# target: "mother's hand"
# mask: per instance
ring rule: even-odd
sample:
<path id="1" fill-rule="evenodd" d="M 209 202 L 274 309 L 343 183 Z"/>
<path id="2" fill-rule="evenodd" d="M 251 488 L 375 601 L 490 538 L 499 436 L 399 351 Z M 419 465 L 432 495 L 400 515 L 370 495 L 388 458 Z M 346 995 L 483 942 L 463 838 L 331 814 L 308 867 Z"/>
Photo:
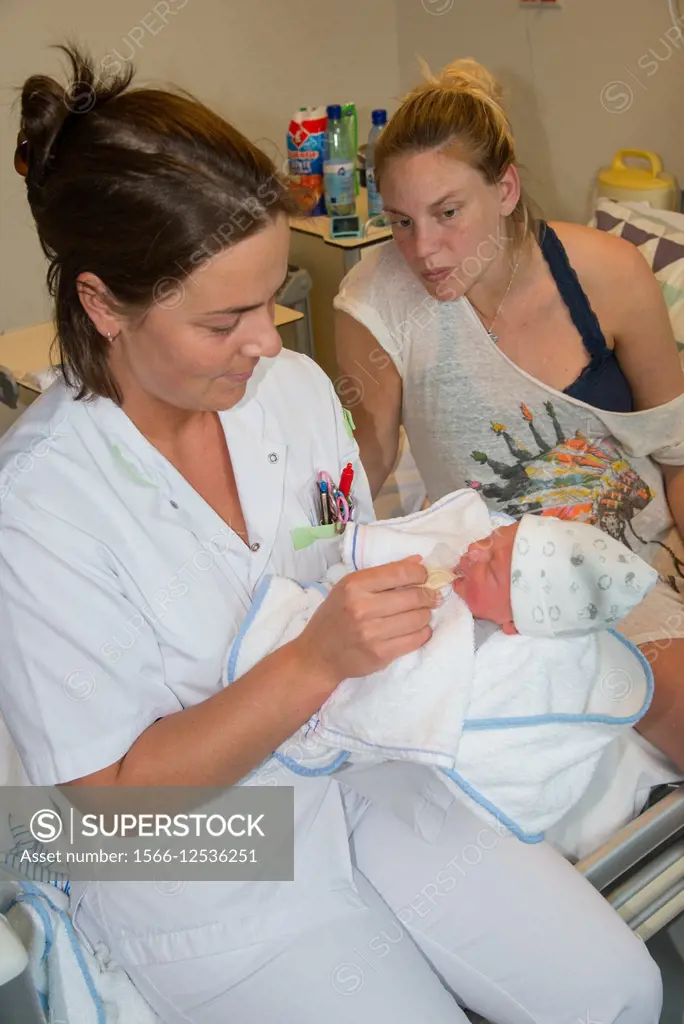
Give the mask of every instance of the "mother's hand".
<path id="1" fill-rule="evenodd" d="M 421 647 L 431 636 L 430 620 L 431 612 L 440 602 L 439 595 L 423 586 L 428 574 L 418 555 L 379 567 L 352 572 L 335 585 L 296 642 L 304 648 L 306 664 L 322 670 L 336 685 L 345 678 L 360 677 L 381 670 L 396 659 Z"/>

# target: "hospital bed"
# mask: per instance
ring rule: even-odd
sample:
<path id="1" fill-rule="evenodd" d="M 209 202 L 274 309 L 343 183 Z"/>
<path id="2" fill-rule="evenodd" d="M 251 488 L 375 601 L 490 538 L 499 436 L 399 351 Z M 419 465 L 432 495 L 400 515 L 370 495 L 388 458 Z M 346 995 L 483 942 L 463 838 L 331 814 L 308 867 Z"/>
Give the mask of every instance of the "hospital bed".
<path id="1" fill-rule="evenodd" d="M 652 804 L 597 851 L 578 863 L 576 867 L 608 900 L 633 931 L 646 942 L 684 912 L 684 782 L 664 787 Z"/>

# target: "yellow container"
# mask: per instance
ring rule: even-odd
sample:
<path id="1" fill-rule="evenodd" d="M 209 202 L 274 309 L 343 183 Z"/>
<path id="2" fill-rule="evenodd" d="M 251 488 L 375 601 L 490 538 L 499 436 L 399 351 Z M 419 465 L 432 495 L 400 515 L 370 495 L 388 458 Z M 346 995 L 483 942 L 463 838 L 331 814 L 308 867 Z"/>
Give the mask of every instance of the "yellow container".
<path id="1" fill-rule="evenodd" d="M 680 195 L 678 184 L 674 176 L 665 172 L 660 157 L 650 151 L 630 149 L 624 149 L 616 154 L 610 167 L 602 169 L 598 176 L 598 196 L 618 201 L 647 202 L 655 208 L 675 211 L 679 209 Z M 647 162 L 648 167 L 629 166 L 624 163 L 626 157 Z"/>

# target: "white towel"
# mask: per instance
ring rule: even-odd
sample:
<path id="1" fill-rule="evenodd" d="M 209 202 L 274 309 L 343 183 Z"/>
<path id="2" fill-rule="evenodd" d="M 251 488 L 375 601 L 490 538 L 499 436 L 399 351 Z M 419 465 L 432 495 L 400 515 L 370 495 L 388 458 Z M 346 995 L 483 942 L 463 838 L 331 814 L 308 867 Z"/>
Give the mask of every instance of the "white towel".
<path id="1" fill-rule="evenodd" d="M 417 554 L 421 555 L 425 564 L 435 568 L 451 569 L 455 566 L 470 544 L 487 536 L 493 531 L 492 521 L 484 501 L 474 490 L 466 489 L 445 496 L 426 509 L 400 518 L 375 522 L 367 525 L 355 524 L 347 528 L 343 536 L 342 561 L 356 570 L 380 565 Z"/>
<path id="2" fill-rule="evenodd" d="M 527 842 L 538 840 L 578 802 L 592 779 L 606 747 L 646 713 L 652 694 L 652 676 L 647 662 L 631 644 L 608 630 L 579 638 L 534 638 L 504 635 L 499 630 L 478 650 L 472 696 L 452 780 L 475 802 L 488 809 L 517 835 L 524 831 Z"/>
<path id="3" fill-rule="evenodd" d="M 411 760 L 442 769 L 456 788 L 457 795 L 490 821 L 492 814 L 522 839 L 536 842 L 581 797 L 607 743 L 646 712 L 652 689 L 651 669 L 636 649 L 611 632 L 576 638 L 535 639 L 493 632 L 475 652 L 473 617 L 459 596 L 451 594 L 433 614 L 433 636 L 423 648 L 365 679 L 345 679 L 313 718 L 275 753 L 294 770 L 304 774 L 334 771 L 347 761 Z M 367 567 L 418 552 L 434 567 L 451 568 L 472 541 L 486 536 L 493 528 L 483 500 L 469 489 L 447 496 L 428 509 L 397 521 L 355 526 L 345 531 L 341 553 L 344 565 L 334 567 L 327 579 L 305 588 L 279 577 L 262 580 L 253 607 L 228 656 L 225 683 L 232 682 L 277 647 L 299 634 L 330 588 L 351 567 Z"/>
<path id="4" fill-rule="evenodd" d="M 12 905 L 6 911 L 6 918 L 28 949 L 30 969 L 48 1024 L 162 1024 L 121 968 L 110 966 L 85 948 L 79 940 L 68 913 L 69 901 L 67 894 L 51 886 L 18 882 L 14 888 Z"/>

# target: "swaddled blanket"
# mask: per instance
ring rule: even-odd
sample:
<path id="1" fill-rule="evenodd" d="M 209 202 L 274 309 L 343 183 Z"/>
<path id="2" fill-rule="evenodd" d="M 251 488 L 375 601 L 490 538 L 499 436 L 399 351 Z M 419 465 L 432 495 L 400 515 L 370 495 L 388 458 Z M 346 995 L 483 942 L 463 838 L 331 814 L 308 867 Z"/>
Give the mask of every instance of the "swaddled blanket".
<path id="1" fill-rule="evenodd" d="M 488 819 L 493 815 L 526 842 L 535 842 L 580 799 L 605 748 L 624 727 L 634 724 L 646 713 L 652 694 L 652 673 L 640 652 L 612 630 L 571 637 L 507 636 L 495 628 L 478 647 L 476 624 L 466 604 L 447 587 L 447 600 L 433 612 L 433 635 L 425 646 L 369 677 L 345 680 L 311 719 L 275 755 L 297 773 L 318 774 L 336 771 L 344 765 L 402 758 L 436 767 L 450 779 L 458 796 Z M 332 567 L 325 579 L 304 586 L 280 577 L 263 578 L 254 596 L 253 606 L 228 654 L 225 682 L 230 684 L 276 648 L 298 636 L 331 588 L 345 573 L 419 553 L 430 569 L 451 569 L 472 542 L 491 534 L 493 523 L 481 497 L 466 489 L 444 497 L 428 509 L 402 519 L 349 527 L 340 542 L 340 564 Z"/>

